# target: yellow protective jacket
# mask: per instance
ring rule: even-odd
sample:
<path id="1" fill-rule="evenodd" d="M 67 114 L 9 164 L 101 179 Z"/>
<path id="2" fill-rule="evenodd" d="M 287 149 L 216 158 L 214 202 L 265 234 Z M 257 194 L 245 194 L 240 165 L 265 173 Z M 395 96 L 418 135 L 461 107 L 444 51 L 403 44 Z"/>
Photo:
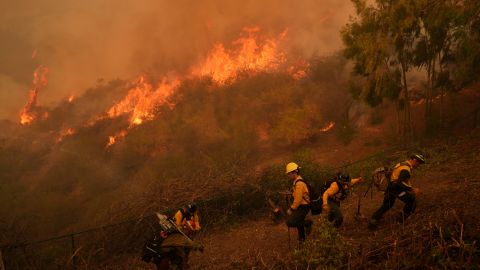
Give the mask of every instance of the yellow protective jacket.
<path id="1" fill-rule="evenodd" d="M 395 165 L 392 171 L 391 178 L 391 182 L 399 184 L 407 188 L 408 189 L 412 189 L 412 187 L 409 180 L 411 175 L 412 165 L 408 159 L 407 161 L 399 163 Z"/>
<path id="2" fill-rule="evenodd" d="M 331 198 L 335 201 L 339 201 L 340 199 L 335 197 L 338 195 L 339 195 L 340 188 L 337 183 L 336 181 L 331 183 L 329 188 L 324 192 L 322 198 L 324 206 L 325 205 L 327 205 L 329 197 L 330 198 Z M 351 187 L 360 182 L 361 180 L 361 178 L 353 178 L 347 186 L 347 184 L 343 186 L 343 189 L 346 190 Z"/>
<path id="3" fill-rule="evenodd" d="M 297 209 L 300 205 L 308 205 L 310 202 L 308 188 L 305 182 L 299 180 L 303 180 L 301 176 L 297 176 L 293 183 L 292 191 L 293 197 L 293 202 L 290 208 L 293 210 Z"/>
<path id="4" fill-rule="evenodd" d="M 187 229 L 191 231 L 198 231 L 201 229 L 200 220 L 198 215 L 198 211 L 194 211 L 196 212 L 191 216 L 187 216 L 189 215 L 183 213 L 182 210 L 178 210 L 175 215 L 175 221 L 177 226 L 182 229 Z"/>

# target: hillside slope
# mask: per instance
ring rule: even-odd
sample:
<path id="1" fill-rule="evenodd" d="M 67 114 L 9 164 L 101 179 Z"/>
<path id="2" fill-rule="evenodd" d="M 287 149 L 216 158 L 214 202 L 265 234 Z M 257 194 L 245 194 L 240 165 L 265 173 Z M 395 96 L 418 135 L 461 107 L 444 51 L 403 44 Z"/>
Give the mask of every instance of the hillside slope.
<path id="1" fill-rule="evenodd" d="M 380 192 L 370 193 L 363 198 L 366 186 L 358 187 L 342 205 L 345 220 L 336 239 L 339 249 L 345 252 L 340 260 L 343 264 L 331 266 L 338 268 L 350 266 L 356 269 L 399 269 L 414 269 L 420 267 L 459 269 L 464 268 L 478 267 L 480 260 L 478 245 L 480 238 L 480 212 L 476 204 L 480 199 L 480 130 L 476 129 L 470 134 L 451 142 L 438 141 L 425 148 L 429 158 L 427 164 L 414 172 L 414 185 L 420 188 L 417 211 L 403 224 L 396 221 L 404 204 L 398 201 L 392 210 L 388 212 L 379 228 L 374 231 L 367 230 L 367 220 L 381 203 L 383 197 Z M 309 254 L 307 250 L 296 250 L 296 231 L 290 229 L 290 235 L 284 223 L 276 223 L 271 220 L 268 213 L 263 213 L 255 219 L 240 221 L 201 234 L 197 239 L 207 247 L 203 253 L 193 253 L 190 258 L 191 269 L 291 269 L 296 266 L 303 270 L 302 263 L 310 260 L 311 267 L 316 265 L 315 258 L 304 258 L 301 254 Z M 111 264 L 116 269 L 154 269 L 153 265 L 149 265 L 140 261 L 139 256 L 124 258 L 122 266 Z M 316 227 L 309 240 L 324 240 L 326 231 L 330 233 L 333 228 L 325 228 L 322 215 L 313 217 Z M 361 196 L 361 218 L 355 218 L 359 196 Z M 309 241 L 308 248 L 318 248 L 319 242 Z M 334 263 L 339 261 L 331 261 L 327 258 L 323 262 Z"/>

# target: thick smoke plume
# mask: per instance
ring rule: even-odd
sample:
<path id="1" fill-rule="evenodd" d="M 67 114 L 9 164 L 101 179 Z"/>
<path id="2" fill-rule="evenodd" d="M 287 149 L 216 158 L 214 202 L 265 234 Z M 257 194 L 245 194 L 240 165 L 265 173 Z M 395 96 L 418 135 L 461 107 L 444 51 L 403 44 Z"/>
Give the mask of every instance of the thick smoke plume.
<path id="1" fill-rule="evenodd" d="M 49 0 L 42 1 L 20 0 L 16 1 L 4 1 L 0 6 L 0 101 L 0 119 L 17 120 L 19 112 L 27 100 L 33 72 L 39 64 L 49 67 L 49 86 L 38 96 L 38 104 L 44 106 L 54 105 L 72 94 L 79 95 L 87 88 L 95 85 L 98 80 L 129 79 L 146 72 L 155 76 L 172 70 L 183 71 L 204 57 L 215 43 L 229 41 L 236 38 L 243 27 L 258 26 L 264 31 L 278 33 L 288 28 L 287 49 L 301 57 L 328 54 L 339 49 L 341 45 L 338 31 L 347 20 L 352 8 L 350 2 L 346 0 L 265 1 L 226 1 L 222 0 L 190 1 L 159 1 L 155 0 L 133 1 L 71 1 Z"/>

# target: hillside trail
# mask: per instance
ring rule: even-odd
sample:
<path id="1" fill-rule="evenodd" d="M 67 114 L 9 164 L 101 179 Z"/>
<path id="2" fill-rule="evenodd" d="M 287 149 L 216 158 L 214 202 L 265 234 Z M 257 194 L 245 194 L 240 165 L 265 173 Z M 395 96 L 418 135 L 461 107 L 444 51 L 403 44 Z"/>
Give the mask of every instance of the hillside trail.
<path id="1" fill-rule="evenodd" d="M 354 191 L 347 200 L 342 203 L 342 211 L 344 215 L 344 223 L 339 230 L 344 239 L 354 245 L 360 243 L 367 249 L 377 243 L 389 238 L 393 234 L 410 229 L 418 222 L 436 222 L 435 218 L 447 217 L 446 212 L 453 211 L 463 218 L 469 220 L 470 224 L 477 224 L 476 232 L 480 234 L 480 218 L 476 205 L 480 198 L 480 132 L 477 130 L 453 144 L 437 144 L 429 148 L 431 155 L 429 163 L 415 171 L 413 175 L 413 185 L 421 190 L 418 200 L 417 211 L 403 224 L 395 221 L 400 214 L 403 206 L 402 202 L 397 201 L 394 206 L 385 216 L 378 230 L 372 232 L 367 229 L 367 220 L 371 215 L 381 204 L 383 197 L 381 192 L 370 193 L 363 197 L 366 187 L 361 187 Z M 290 245 L 288 229 L 284 223 L 275 224 L 269 217 L 269 212 L 257 219 L 233 225 L 224 230 L 216 229 L 197 239 L 206 246 L 204 253 L 195 253 L 191 255 L 190 261 L 191 269 L 244 269 L 248 266 L 260 264 L 259 267 L 269 268 L 275 261 L 288 259 L 296 244 L 296 230 L 290 229 Z M 362 219 L 355 219 L 359 196 L 362 196 L 361 209 Z M 312 218 L 316 223 L 321 216 L 316 216 Z M 313 233 L 310 237 L 315 238 Z"/>

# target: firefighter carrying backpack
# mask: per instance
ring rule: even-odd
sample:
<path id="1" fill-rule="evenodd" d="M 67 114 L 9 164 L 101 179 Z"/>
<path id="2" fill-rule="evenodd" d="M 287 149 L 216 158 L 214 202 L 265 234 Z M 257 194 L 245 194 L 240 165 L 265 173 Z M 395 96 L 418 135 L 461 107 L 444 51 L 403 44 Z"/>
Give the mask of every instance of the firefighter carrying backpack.
<path id="1" fill-rule="evenodd" d="M 321 189 L 317 187 L 312 185 L 306 181 L 302 179 L 300 179 L 296 181 L 298 182 L 302 182 L 306 184 L 308 190 L 310 201 L 309 207 L 312 215 L 319 215 L 322 211 L 322 206 L 323 202 L 322 197 L 323 193 Z"/>
<path id="2" fill-rule="evenodd" d="M 376 187 L 378 191 L 386 191 L 389 185 L 390 185 L 392 173 L 395 168 L 397 168 L 397 166 L 392 167 L 392 168 L 384 166 L 385 167 L 380 167 L 374 170 L 372 177 L 372 184 Z M 400 162 L 402 163 L 396 164 L 400 166 L 404 165 L 408 165 L 409 167 L 409 164 L 405 162 Z"/>

